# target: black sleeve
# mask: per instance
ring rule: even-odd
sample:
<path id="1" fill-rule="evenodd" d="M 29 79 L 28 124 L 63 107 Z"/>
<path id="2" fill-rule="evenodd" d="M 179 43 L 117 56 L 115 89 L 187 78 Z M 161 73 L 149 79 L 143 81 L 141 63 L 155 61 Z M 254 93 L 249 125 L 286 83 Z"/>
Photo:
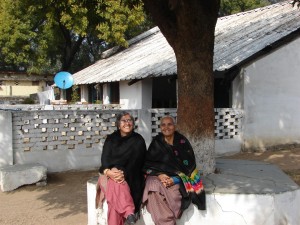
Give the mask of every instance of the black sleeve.
<path id="1" fill-rule="evenodd" d="M 160 156 L 157 155 L 157 151 L 155 151 L 155 146 L 159 145 L 158 144 L 156 139 L 153 139 L 149 146 L 147 151 L 146 154 L 145 161 L 143 169 L 143 171 L 146 175 L 157 176 L 160 174 L 162 174 L 162 172 L 153 168 L 153 162 L 156 163 L 160 161 L 159 158 L 161 158 L 161 154 Z"/>
<path id="2" fill-rule="evenodd" d="M 102 173 L 105 169 L 109 168 L 108 164 L 110 156 L 111 143 L 110 143 L 111 141 L 110 134 L 106 139 L 103 146 L 101 158 L 101 165 L 99 169 L 99 172 Z"/>

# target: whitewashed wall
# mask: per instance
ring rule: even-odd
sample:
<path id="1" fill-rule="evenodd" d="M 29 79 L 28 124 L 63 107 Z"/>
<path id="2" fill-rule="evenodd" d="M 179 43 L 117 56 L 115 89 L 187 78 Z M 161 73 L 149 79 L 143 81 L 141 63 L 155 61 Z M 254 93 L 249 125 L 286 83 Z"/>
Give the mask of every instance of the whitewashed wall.
<path id="1" fill-rule="evenodd" d="M 38 92 L 44 91 L 44 89 L 46 86 L 46 82 L 44 81 L 39 81 L 39 85 L 32 85 L 32 81 L 28 80 L 15 80 L 17 81 L 11 80 L 2 81 L 5 83 L 1 86 L 0 92 L 0 96 L 28 96 L 28 98 L 30 94 L 34 94 Z"/>
<path id="2" fill-rule="evenodd" d="M 300 69 L 299 65 L 300 59 L 300 39 L 297 39 L 269 54 L 250 64 L 241 71 L 240 76 L 237 76 L 234 82 L 235 91 L 233 93 L 233 99 L 234 107 L 240 108 L 244 107 L 245 119 L 243 127 L 244 150 L 250 149 L 263 150 L 275 147 L 287 145 L 296 145 L 300 143 L 300 83 Z"/>
<path id="3" fill-rule="evenodd" d="M 49 172 L 58 172 L 70 170 L 87 170 L 99 168 L 103 144 L 107 135 L 113 132 L 116 128 L 116 115 L 121 111 L 112 109 L 97 109 L 81 110 L 74 108 L 75 109 L 55 110 L 10 110 L 8 111 L 0 110 L 0 137 L 2 141 L 0 147 L 0 166 L 16 164 L 39 163 L 47 167 Z M 236 140 L 240 136 L 242 116 L 241 111 L 229 109 L 215 109 L 215 131 L 216 143 L 221 142 L 220 149 L 215 150 L 217 155 L 227 153 L 233 150 L 232 146 L 236 145 Z M 150 144 L 152 137 L 159 132 L 159 120 L 163 115 L 170 114 L 176 118 L 176 109 L 150 109 L 148 110 L 127 110 L 136 118 L 136 131 L 140 133 L 145 139 L 147 146 Z M 239 142 L 236 151 L 240 150 L 241 143 Z M 80 105 L 75 107 L 89 107 Z"/>
<path id="4" fill-rule="evenodd" d="M 12 140 L 13 136 L 12 133 L 12 116 L 11 112 L 8 112 L 0 110 L 0 167 L 2 166 L 9 165 L 13 165 L 13 153 Z"/>
<path id="5" fill-rule="evenodd" d="M 152 107 L 152 100 L 153 99 L 148 96 L 152 96 L 152 80 L 150 79 L 143 79 L 129 86 L 127 81 L 120 81 L 120 105 L 122 109 L 147 109 Z"/>
<path id="6" fill-rule="evenodd" d="M 100 163 L 102 148 L 105 139 L 107 135 L 113 132 L 116 128 L 115 124 L 117 111 L 109 110 L 98 111 L 92 110 L 51 110 L 47 111 L 43 110 L 37 111 L 16 111 L 12 112 L 13 135 L 13 146 L 14 164 L 39 163 L 47 167 L 50 172 L 54 172 L 72 170 L 84 170 L 93 169 L 99 167 Z M 135 116 L 135 112 L 131 112 Z"/>

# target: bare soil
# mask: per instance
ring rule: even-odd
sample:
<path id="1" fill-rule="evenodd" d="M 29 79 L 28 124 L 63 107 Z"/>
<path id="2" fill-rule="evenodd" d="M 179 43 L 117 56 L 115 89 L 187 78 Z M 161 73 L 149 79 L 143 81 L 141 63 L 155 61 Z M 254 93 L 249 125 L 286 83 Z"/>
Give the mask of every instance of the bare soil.
<path id="1" fill-rule="evenodd" d="M 0 225 L 46 225 L 87 225 L 87 181 L 92 177 L 98 175 L 97 171 L 70 171 L 72 172 L 54 173 L 48 174 L 48 184 L 42 188 L 35 185 L 26 185 L 10 192 L 0 192 Z M 294 181 L 300 185 L 300 148 L 286 149 L 273 151 L 269 151 L 261 153 L 240 153 L 235 155 L 223 157 L 222 158 L 240 159 L 249 160 L 264 161 L 278 165 L 281 169 L 289 175 Z"/>
<path id="2" fill-rule="evenodd" d="M 74 172 L 52 173 L 47 175 L 47 185 L 43 187 L 39 187 L 35 185 L 25 185 L 13 191 L 7 192 L 0 192 L 0 224 L 3 225 L 72 225 L 87 225 L 87 181 L 92 177 L 98 175 L 97 171 L 85 171 L 83 172 Z"/>

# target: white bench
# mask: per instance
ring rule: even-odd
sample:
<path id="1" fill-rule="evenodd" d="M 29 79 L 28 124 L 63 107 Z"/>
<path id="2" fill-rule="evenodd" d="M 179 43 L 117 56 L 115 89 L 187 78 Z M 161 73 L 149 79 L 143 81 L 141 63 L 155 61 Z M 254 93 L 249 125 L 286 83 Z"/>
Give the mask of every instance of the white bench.
<path id="1" fill-rule="evenodd" d="M 177 221 L 177 225 L 194 225 L 203 224 L 226 225 L 256 225 L 260 224 L 269 225 L 299 225 L 300 217 L 299 211 L 300 193 L 300 187 L 276 166 L 267 163 L 254 161 L 217 159 L 217 167 L 221 172 L 218 174 L 211 174 L 204 177 L 204 183 L 206 191 L 207 206 L 207 210 L 203 211 L 199 210 L 192 204 L 183 213 L 182 217 Z M 95 204 L 97 177 L 93 177 L 87 182 L 88 206 L 88 225 L 106 225 L 107 211 L 107 204 L 104 204 L 103 210 L 96 209 Z M 140 218 L 135 225 L 154 225 L 150 214 L 144 209 Z"/>

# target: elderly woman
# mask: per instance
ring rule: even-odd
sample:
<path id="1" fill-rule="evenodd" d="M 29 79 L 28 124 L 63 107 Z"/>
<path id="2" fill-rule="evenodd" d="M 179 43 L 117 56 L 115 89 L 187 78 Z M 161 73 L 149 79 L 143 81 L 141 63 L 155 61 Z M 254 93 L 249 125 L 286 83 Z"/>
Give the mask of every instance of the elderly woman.
<path id="1" fill-rule="evenodd" d="M 142 136 L 134 131 L 134 119 L 128 112 L 123 112 L 117 116 L 117 131 L 114 132 L 107 137 L 104 144 L 101 159 L 101 167 L 99 168 L 100 176 L 98 182 L 98 189 L 97 191 L 98 201 L 102 202 L 103 198 L 99 197 L 101 194 L 106 199 L 108 206 L 108 225 L 123 225 L 125 221 L 128 224 L 134 224 L 136 220 L 135 214 L 140 210 L 141 201 L 144 187 L 144 175 L 142 170 L 146 149 L 146 145 Z"/>
<path id="2" fill-rule="evenodd" d="M 172 225 L 176 224 L 176 219 L 180 217 L 184 209 L 188 208 L 191 202 L 195 204 L 201 211 L 206 209 L 205 193 L 200 175 L 196 167 L 195 156 L 191 145 L 187 139 L 187 138 L 175 130 L 175 120 L 170 116 L 166 116 L 161 119 L 160 127 L 161 131 L 152 141 L 146 154 L 144 169 L 147 175 L 146 184 L 143 197 L 143 204 L 145 204 L 153 220 L 156 225 Z"/>

